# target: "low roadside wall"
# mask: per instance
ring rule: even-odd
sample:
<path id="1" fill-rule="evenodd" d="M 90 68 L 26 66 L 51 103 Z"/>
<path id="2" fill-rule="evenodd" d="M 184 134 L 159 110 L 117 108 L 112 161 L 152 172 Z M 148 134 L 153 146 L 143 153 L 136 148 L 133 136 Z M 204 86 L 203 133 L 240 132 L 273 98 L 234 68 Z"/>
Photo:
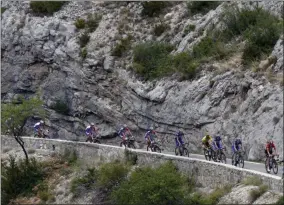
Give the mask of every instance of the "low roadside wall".
<path id="1" fill-rule="evenodd" d="M 228 183 L 236 184 L 245 178 L 251 176 L 255 176 L 261 178 L 264 184 L 268 185 L 272 190 L 283 193 L 283 180 L 278 176 L 271 175 L 264 173 L 232 166 L 228 164 L 224 164 L 203 160 L 158 153 L 154 153 L 140 150 L 135 150 L 129 149 L 130 152 L 137 154 L 137 165 L 148 165 L 155 167 L 169 160 L 173 162 L 178 168 L 182 172 L 190 177 L 194 177 L 200 185 L 211 188 L 220 187 Z M 126 158 L 125 149 L 120 147 L 101 144 L 94 144 L 82 142 L 78 142 L 50 139 L 43 139 L 28 137 L 23 137 L 26 148 L 39 149 L 48 149 L 60 154 L 64 154 L 67 149 L 72 150 L 76 150 L 79 159 L 90 165 L 95 165 L 102 162 L 109 162 L 118 159 L 122 160 Z M 11 147 L 20 148 L 20 147 L 13 137 L 5 136 L 1 136 L 1 143 L 2 147 Z"/>

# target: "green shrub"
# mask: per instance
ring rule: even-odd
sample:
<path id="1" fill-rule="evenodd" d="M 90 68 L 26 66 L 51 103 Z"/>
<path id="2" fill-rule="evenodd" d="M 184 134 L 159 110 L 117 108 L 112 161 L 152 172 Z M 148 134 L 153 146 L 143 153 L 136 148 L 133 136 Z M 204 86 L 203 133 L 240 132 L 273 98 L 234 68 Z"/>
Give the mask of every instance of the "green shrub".
<path id="1" fill-rule="evenodd" d="M 267 16 L 266 18 L 261 21 L 258 21 L 254 28 L 246 31 L 245 33 L 245 37 L 247 40 L 243 55 L 243 59 L 245 63 L 260 59 L 261 55 L 265 54 L 266 55 L 271 53 L 273 49 L 273 48 L 280 36 L 281 31 L 280 28 L 277 23 L 276 18 L 275 18 L 271 16 Z"/>
<path id="2" fill-rule="evenodd" d="M 169 55 L 173 48 L 170 44 L 158 42 L 148 42 L 139 45 L 134 48 L 134 60 L 133 67 L 134 71 L 143 76 L 146 80 L 168 75 L 177 72 L 182 75 L 182 80 L 191 79 L 195 77 L 197 72 L 197 68 L 200 64 L 188 53 L 184 52 L 174 55 Z"/>
<path id="3" fill-rule="evenodd" d="M 221 59 L 225 58 L 228 54 L 229 53 L 227 49 L 225 48 L 225 44 L 221 41 L 217 39 L 215 39 L 209 36 L 205 36 L 197 45 L 194 46 L 192 51 L 193 57 L 198 59 L 202 59 L 210 57 L 217 59 Z"/>
<path id="4" fill-rule="evenodd" d="M 196 60 L 192 58 L 192 57 L 189 53 L 185 52 L 182 52 L 175 55 L 169 57 L 170 66 L 173 71 L 173 72 L 177 72 L 181 74 L 182 74 L 182 80 L 185 80 L 194 78 L 197 72 L 197 70 L 196 70 L 199 64 Z"/>
<path id="5" fill-rule="evenodd" d="M 284 205 L 284 197 L 282 195 L 276 203 L 278 205 Z"/>
<path id="6" fill-rule="evenodd" d="M 154 30 L 153 28 L 153 32 L 155 36 L 159 36 L 166 31 L 169 27 L 169 26 L 163 23 L 162 23 L 158 25 L 155 25 Z"/>
<path id="7" fill-rule="evenodd" d="M 250 191 L 250 195 L 252 202 L 253 202 L 262 195 L 268 190 L 268 186 L 264 185 L 260 185 L 257 189 L 254 189 Z"/>
<path id="8" fill-rule="evenodd" d="M 109 189 L 113 187 L 118 185 L 121 181 L 125 179 L 129 170 L 129 167 L 126 165 L 122 163 L 118 162 L 113 162 L 104 164 L 99 168 L 98 173 L 98 184 L 102 187 Z"/>
<path id="9" fill-rule="evenodd" d="M 148 205 L 157 204 L 184 204 L 186 194 L 192 190 L 192 186 L 189 183 L 186 177 L 182 176 L 177 170 L 175 166 L 170 162 L 155 169 L 152 169 L 148 167 L 144 168 L 139 168 L 132 172 L 129 180 L 125 181 L 111 193 L 111 197 L 115 203 L 120 205 L 129 204 L 150 204 Z"/>
<path id="10" fill-rule="evenodd" d="M 19 194 L 25 195 L 32 192 L 32 188 L 40 181 L 44 178 L 45 174 L 43 170 L 41 165 L 34 158 L 30 158 L 28 162 L 25 160 L 20 160 L 17 164 L 14 157 L 10 156 L 9 161 L 9 165 L 4 165 L 2 162 L 1 167 L 1 204 L 8 204 L 10 200 L 16 198 Z"/>
<path id="11" fill-rule="evenodd" d="M 79 44 L 81 48 L 85 47 L 88 43 L 90 39 L 90 37 L 88 33 L 86 32 L 84 32 L 79 38 Z"/>
<path id="12" fill-rule="evenodd" d="M 51 104 L 51 109 L 53 109 L 57 112 L 65 115 L 68 115 L 69 111 L 68 105 L 64 102 L 60 100 L 57 100 L 52 106 Z"/>
<path id="13" fill-rule="evenodd" d="M 6 10 L 8 8 L 1 7 L 1 14 L 3 14 Z"/>
<path id="14" fill-rule="evenodd" d="M 246 178 L 241 182 L 245 185 L 247 185 L 260 186 L 262 183 L 262 181 L 259 177 L 251 176 Z"/>
<path id="15" fill-rule="evenodd" d="M 82 177 L 72 179 L 71 184 L 71 189 L 70 189 L 72 193 L 76 196 L 78 193 L 78 188 L 81 186 L 86 187 L 84 188 L 89 189 L 93 187 L 94 187 L 96 181 L 98 176 L 98 173 L 96 169 L 94 168 L 88 168 L 87 171 L 88 171 L 86 175 Z"/>
<path id="16" fill-rule="evenodd" d="M 143 16 L 147 16 L 152 17 L 158 15 L 163 9 L 164 8 L 167 6 L 167 2 L 157 1 L 144 1 L 146 2 L 142 2 L 142 8 L 143 6 L 142 14 Z"/>
<path id="17" fill-rule="evenodd" d="M 87 54 L 87 49 L 85 47 L 81 49 L 80 55 L 84 60 L 86 58 Z"/>
<path id="18" fill-rule="evenodd" d="M 191 14 L 194 15 L 198 13 L 200 13 L 204 14 L 210 11 L 211 10 L 216 9 L 221 3 L 222 2 L 212 1 L 189 1 L 187 4 L 188 9 L 189 9 Z"/>
<path id="19" fill-rule="evenodd" d="M 283 30 L 283 24 L 281 27 L 281 22 L 274 16 L 267 11 L 261 8 L 255 8 L 254 10 L 250 10 L 246 8 L 241 10 L 237 8 L 233 7 L 224 13 L 225 14 L 222 20 L 226 26 L 226 28 L 221 36 L 224 40 L 231 40 L 233 37 L 241 35 L 246 41 L 246 43 L 243 55 L 243 60 L 245 64 L 246 64 L 259 59 L 264 54 L 266 55 L 270 53 L 280 36 L 281 30 Z"/>
<path id="20" fill-rule="evenodd" d="M 88 28 L 89 32 L 94 32 L 97 28 L 101 20 L 102 16 L 97 14 L 89 14 L 87 18 L 86 24 Z"/>
<path id="21" fill-rule="evenodd" d="M 224 187 L 215 189 L 209 196 L 208 199 L 211 203 L 209 203 L 214 205 L 217 204 L 219 199 L 231 191 L 231 185 L 225 185 Z"/>
<path id="22" fill-rule="evenodd" d="M 75 21 L 75 25 L 77 29 L 84 29 L 86 25 L 86 21 L 83 19 L 79 18 Z"/>
<path id="23" fill-rule="evenodd" d="M 196 30 L 195 29 L 195 25 L 191 24 L 190 24 L 186 26 L 183 33 L 183 38 L 185 36 L 192 31 Z"/>
<path id="24" fill-rule="evenodd" d="M 76 164 L 76 163 L 78 159 L 77 153 L 76 150 L 73 149 L 73 150 L 67 148 L 64 150 L 64 154 L 62 155 L 61 156 L 62 161 L 68 162 L 68 163 L 72 165 Z"/>
<path id="25" fill-rule="evenodd" d="M 47 182 L 48 181 L 45 181 L 41 182 L 38 186 L 38 191 L 39 189 L 38 193 L 40 198 L 43 202 L 45 202 L 52 198 L 54 196 L 50 193 L 49 188 Z"/>
<path id="26" fill-rule="evenodd" d="M 39 14 L 53 14 L 55 12 L 59 11 L 61 8 L 66 2 L 64 1 L 31 1 L 30 3 L 30 7 L 34 13 Z"/>
<path id="27" fill-rule="evenodd" d="M 27 152 L 29 154 L 33 154 L 37 151 L 34 149 L 28 149 Z"/>
<path id="28" fill-rule="evenodd" d="M 168 62 L 168 57 L 169 53 L 173 50 L 173 46 L 169 44 L 160 42 L 148 42 L 141 44 L 137 45 L 134 49 L 134 62 L 133 67 L 136 72 L 144 77 L 146 80 L 151 79 L 167 74 L 168 69 L 167 71 L 168 66 L 166 65 Z"/>
<path id="29" fill-rule="evenodd" d="M 131 42 L 132 36 L 128 36 L 127 38 L 121 40 L 121 42 L 116 45 L 112 52 L 112 54 L 113 56 L 122 57 L 124 53 L 125 52 L 131 48 Z"/>
<path id="30" fill-rule="evenodd" d="M 135 165 L 136 164 L 138 159 L 137 154 L 129 151 L 130 150 L 125 149 L 125 153 L 126 161 L 131 165 Z"/>

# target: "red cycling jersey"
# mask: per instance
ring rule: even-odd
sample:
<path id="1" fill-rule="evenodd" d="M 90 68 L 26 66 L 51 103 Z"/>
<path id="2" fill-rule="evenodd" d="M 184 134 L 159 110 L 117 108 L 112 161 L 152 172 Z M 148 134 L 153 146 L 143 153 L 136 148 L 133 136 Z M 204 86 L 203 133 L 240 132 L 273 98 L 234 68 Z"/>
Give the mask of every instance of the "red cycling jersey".
<path id="1" fill-rule="evenodd" d="M 273 144 L 275 143 L 267 143 L 266 146 L 266 151 L 268 149 L 271 153 L 272 149 L 272 148 L 276 149 L 275 145 Z"/>

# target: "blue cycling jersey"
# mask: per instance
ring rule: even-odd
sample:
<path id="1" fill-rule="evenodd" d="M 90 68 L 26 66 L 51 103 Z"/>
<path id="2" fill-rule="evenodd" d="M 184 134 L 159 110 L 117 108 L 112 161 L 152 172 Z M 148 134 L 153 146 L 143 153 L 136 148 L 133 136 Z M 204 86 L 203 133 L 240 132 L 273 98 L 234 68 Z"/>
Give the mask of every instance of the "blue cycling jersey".
<path id="1" fill-rule="evenodd" d="M 176 146 L 180 146 L 180 145 L 184 144 L 182 137 L 183 137 L 183 134 L 182 134 L 179 132 L 175 134 L 175 140 Z"/>
<path id="2" fill-rule="evenodd" d="M 34 127 L 34 128 L 37 133 L 38 130 L 41 126 L 40 122 L 39 122 L 35 124 Z"/>
<path id="3" fill-rule="evenodd" d="M 155 131 L 148 130 L 150 131 L 147 131 L 144 137 L 146 139 L 150 139 L 148 140 L 152 141 L 154 140 L 155 132 Z"/>

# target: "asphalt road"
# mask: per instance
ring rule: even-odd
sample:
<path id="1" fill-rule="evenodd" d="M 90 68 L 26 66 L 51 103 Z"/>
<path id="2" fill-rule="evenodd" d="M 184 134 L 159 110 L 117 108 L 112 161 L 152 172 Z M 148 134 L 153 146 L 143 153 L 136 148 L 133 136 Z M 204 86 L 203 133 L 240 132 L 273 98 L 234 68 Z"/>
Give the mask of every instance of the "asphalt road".
<path id="1" fill-rule="evenodd" d="M 266 173 L 264 162 L 263 163 L 259 163 L 247 161 L 245 161 L 244 164 L 244 169 L 248 169 L 257 171 L 261 172 Z M 189 154 L 189 158 L 200 159 L 206 160 L 204 155 L 193 154 Z M 278 171 L 277 176 L 282 177 L 283 169 L 283 165 L 279 165 L 278 163 Z M 166 154 L 175 155 L 175 153 L 174 152 L 162 151 L 162 153 Z M 227 158 L 226 163 L 231 165 L 232 163 L 230 158 Z M 271 170 L 270 174 L 273 175 L 275 175 L 272 170 Z"/>

